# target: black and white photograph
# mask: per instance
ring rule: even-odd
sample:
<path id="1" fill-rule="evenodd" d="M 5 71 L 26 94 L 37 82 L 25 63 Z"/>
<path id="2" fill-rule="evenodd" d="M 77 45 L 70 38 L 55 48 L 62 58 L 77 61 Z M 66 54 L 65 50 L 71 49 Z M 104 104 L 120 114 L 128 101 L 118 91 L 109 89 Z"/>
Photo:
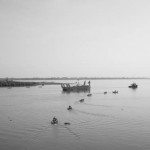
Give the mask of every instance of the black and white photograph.
<path id="1" fill-rule="evenodd" d="M 0 0 L 0 150 L 150 150 L 150 0 Z"/>

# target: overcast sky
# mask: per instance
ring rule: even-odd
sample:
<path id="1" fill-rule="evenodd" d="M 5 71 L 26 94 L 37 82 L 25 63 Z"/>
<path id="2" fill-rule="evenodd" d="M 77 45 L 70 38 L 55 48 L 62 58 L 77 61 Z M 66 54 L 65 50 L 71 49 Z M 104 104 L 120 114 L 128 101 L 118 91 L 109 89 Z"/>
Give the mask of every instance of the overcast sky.
<path id="1" fill-rule="evenodd" d="M 150 0 L 0 0 L 0 77 L 65 77 L 83 76 L 92 77 L 150 77 Z"/>

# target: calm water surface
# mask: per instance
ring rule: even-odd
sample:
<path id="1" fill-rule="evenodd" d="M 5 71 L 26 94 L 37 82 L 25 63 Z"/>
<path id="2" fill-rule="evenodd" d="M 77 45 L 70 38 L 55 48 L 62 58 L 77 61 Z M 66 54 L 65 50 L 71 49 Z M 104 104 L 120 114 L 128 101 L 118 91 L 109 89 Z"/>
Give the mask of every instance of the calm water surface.
<path id="1" fill-rule="evenodd" d="M 27 88 L 23 87 L 17 88 L 17 87 L 9 89 L 7 88 L 0 88 L 0 149 L 3 150 L 77 150 L 132 150 L 150 150 L 150 80 L 134 80 L 140 87 L 135 90 L 129 89 L 128 86 L 133 80 L 96 80 L 98 81 L 91 81 L 92 90 L 91 88 L 92 97 L 87 97 L 87 93 L 73 93 L 67 94 L 62 92 L 60 85 L 48 85 L 41 88 L 37 87 L 33 87 Z M 51 121 L 54 116 L 58 118 L 59 124 L 54 126 L 50 124 Z M 70 104 L 74 109 L 68 112 L 67 108 Z M 118 90 L 119 94 L 112 94 L 112 90 Z M 65 126 L 63 122 L 69 122 L 72 124 Z M 82 103 L 78 102 L 82 98 L 86 100 Z M 108 92 L 106 95 L 103 94 L 104 90 Z"/>

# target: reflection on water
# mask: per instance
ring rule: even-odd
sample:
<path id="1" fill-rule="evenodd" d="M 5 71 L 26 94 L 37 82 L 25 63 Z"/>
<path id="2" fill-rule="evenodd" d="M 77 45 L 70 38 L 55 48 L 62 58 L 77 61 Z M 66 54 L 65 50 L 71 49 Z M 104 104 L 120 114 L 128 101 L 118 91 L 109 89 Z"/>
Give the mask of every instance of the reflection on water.
<path id="1" fill-rule="evenodd" d="M 150 149 L 150 127 L 150 94 L 149 92 L 150 80 L 137 80 L 137 84 L 139 85 L 138 89 L 134 90 L 127 88 L 133 81 L 129 80 L 97 80 L 92 82 L 92 86 L 91 90 L 92 96 L 88 97 L 86 92 L 80 92 L 62 93 L 60 85 L 46 85 L 41 88 L 35 87 L 26 88 L 24 87 L 17 87 L 9 89 L 7 88 L 0 88 L 0 149 L 5 150 L 27 149 L 38 150 L 44 149 L 45 150 L 73 150 L 77 149 L 82 150 L 92 150 L 90 149 L 99 150 L 99 149 L 106 150 L 141 150 Z M 58 125 L 51 125 L 51 121 L 55 115 L 58 120 Z M 70 104 L 74 108 L 70 111 L 66 110 Z M 118 94 L 112 94 L 114 90 L 118 91 Z M 71 125 L 65 125 L 64 122 L 69 122 Z M 84 102 L 80 103 L 79 99 L 84 99 Z M 103 94 L 107 91 L 107 93 Z"/>

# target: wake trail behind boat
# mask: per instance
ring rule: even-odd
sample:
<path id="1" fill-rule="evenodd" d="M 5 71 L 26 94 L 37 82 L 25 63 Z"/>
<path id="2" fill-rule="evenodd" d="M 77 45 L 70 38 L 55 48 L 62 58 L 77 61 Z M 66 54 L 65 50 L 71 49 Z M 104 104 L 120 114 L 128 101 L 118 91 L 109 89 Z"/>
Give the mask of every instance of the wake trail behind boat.
<path id="1" fill-rule="evenodd" d="M 98 117 L 111 117 L 113 116 L 103 114 L 99 114 L 87 112 L 76 109 L 75 109 L 77 112 L 82 113 L 84 114 L 93 116 Z"/>
<path id="2" fill-rule="evenodd" d="M 70 132 L 68 133 L 70 133 L 76 137 L 78 139 L 80 139 L 80 135 L 74 132 L 73 133 L 73 129 L 72 131 L 68 126 L 62 125 L 60 123 L 60 126 L 64 128 L 68 131 Z"/>

